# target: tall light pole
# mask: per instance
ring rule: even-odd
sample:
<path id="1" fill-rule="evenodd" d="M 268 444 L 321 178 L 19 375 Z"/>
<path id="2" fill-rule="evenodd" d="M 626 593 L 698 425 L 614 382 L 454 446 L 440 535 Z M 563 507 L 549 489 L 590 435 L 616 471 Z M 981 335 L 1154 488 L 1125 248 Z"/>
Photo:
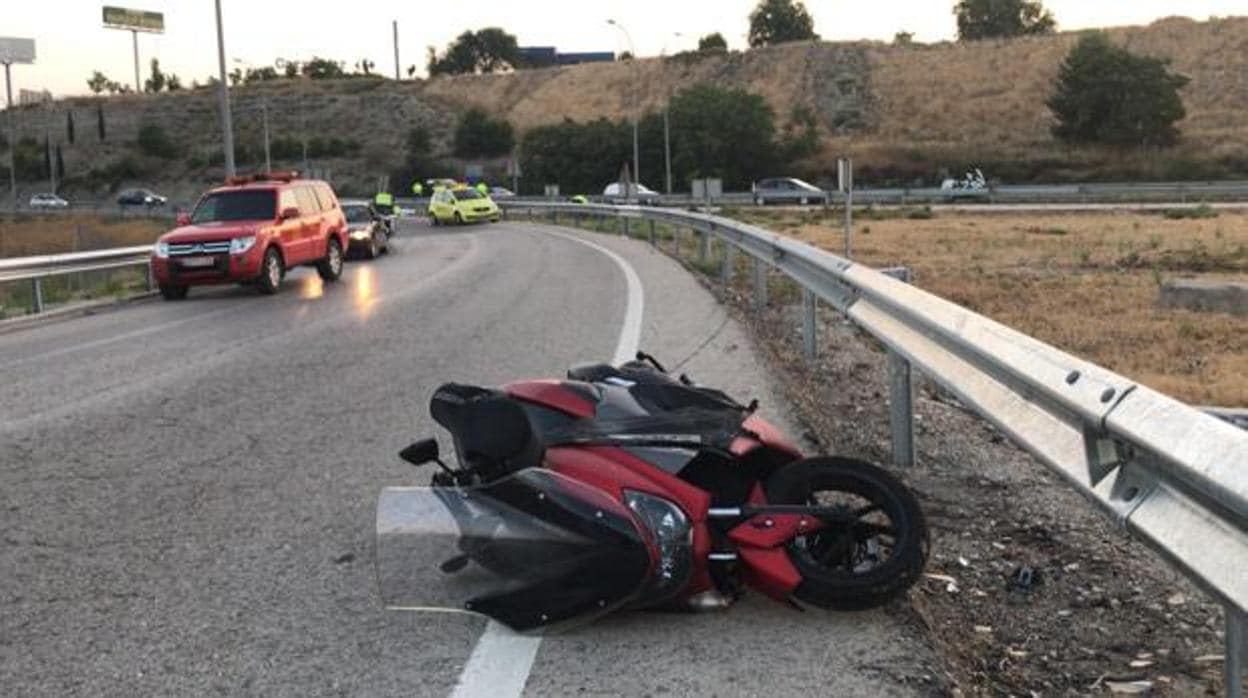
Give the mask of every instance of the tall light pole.
<path id="1" fill-rule="evenodd" d="M 393 31 L 393 46 L 395 70 L 395 80 L 398 81 L 401 79 L 400 70 L 399 47 L 398 38 L 398 28 L 397 19 L 392 21 Z"/>
<path id="2" fill-rule="evenodd" d="M 669 195 L 672 194 L 672 179 L 671 162 L 670 139 L 670 88 L 665 97 L 663 116 L 664 140 L 665 174 L 665 193 Z M 666 59 L 666 46 L 665 44 L 661 55 Z M 674 37 L 682 37 L 682 33 L 678 32 L 673 32 Z"/>
<path id="3" fill-rule="evenodd" d="M 222 138 L 224 153 L 224 163 L 227 177 L 233 177 L 236 173 L 235 167 L 233 138 L 227 79 L 221 8 L 221 0 L 215 0 L 219 71 L 218 96 L 218 106 L 222 128 Z"/>
<path id="4" fill-rule="evenodd" d="M 9 127 L 9 175 L 12 198 L 12 210 L 16 214 L 18 207 L 18 198 L 16 186 L 15 167 L 15 153 L 17 142 L 17 133 L 15 113 L 13 109 L 11 67 L 11 61 L 4 61 L 7 103 L 5 114 L 7 118 Z"/>
<path id="5" fill-rule="evenodd" d="M 624 35 L 628 44 L 631 59 L 634 63 L 634 94 L 633 117 L 633 182 L 632 190 L 628 196 L 629 201 L 635 199 L 639 193 L 640 189 L 639 137 L 639 92 L 636 75 L 637 55 L 631 37 L 625 27 L 613 19 L 608 19 L 607 23 L 619 29 Z"/>

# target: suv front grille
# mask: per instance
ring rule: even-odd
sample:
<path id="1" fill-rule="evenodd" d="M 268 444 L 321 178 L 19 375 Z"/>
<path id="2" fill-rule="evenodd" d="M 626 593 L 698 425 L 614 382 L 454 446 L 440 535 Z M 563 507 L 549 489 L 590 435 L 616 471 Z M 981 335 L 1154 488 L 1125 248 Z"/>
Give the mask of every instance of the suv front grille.
<path id="1" fill-rule="evenodd" d="M 230 249 L 230 241 L 217 241 L 211 242 L 180 244 L 169 244 L 169 256 L 200 255 L 211 255 L 228 253 Z"/>

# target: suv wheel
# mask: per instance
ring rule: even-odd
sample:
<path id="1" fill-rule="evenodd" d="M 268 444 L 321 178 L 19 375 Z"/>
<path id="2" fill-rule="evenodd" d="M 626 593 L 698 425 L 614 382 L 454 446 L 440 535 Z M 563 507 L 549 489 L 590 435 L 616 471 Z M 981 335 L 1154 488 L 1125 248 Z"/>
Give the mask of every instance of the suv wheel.
<path id="1" fill-rule="evenodd" d="M 177 285 L 167 285 L 163 284 L 159 286 L 162 297 L 168 301 L 182 300 L 187 297 L 189 289 L 187 286 Z"/>
<path id="2" fill-rule="evenodd" d="M 465 223 L 464 219 L 460 212 L 456 211 L 454 214 L 454 221 L 456 225 L 464 225 Z"/>
<path id="3" fill-rule="evenodd" d="M 331 236 L 328 242 L 326 256 L 316 264 L 318 273 L 323 280 L 329 282 L 337 281 L 341 276 L 343 268 L 343 256 L 341 246 L 337 238 Z"/>
<path id="4" fill-rule="evenodd" d="M 274 247 L 270 247 L 265 251 L 260 276 L 256 284 L 260 293 L 267 295 L 275 294 L 280 287 L 284 274 L 284 266 L 279 251 Z"/>

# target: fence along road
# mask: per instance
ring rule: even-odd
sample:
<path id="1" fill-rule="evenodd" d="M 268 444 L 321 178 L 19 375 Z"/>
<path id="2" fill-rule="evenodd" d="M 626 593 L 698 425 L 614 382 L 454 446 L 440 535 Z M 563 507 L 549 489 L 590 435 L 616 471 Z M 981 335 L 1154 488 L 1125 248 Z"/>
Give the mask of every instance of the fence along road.
<path id="1" fill-rule="evenodd" d="M 914 462 L 911 366 L 915 366 L 1063 478 L 1100 509 L 1152 547 L 1224 605 L 1226 626 L 1226 666 L 1228 696 L 1241 697 L 1248 589 L 1248 434 L 1217 418 L 868 267 L 758 227 L 707 214 L 649 207 L 518 203 L 504 205 L 506 212 L 546 218 L 618 218 L 621 232 L 642 234 L 656 244 L 659 225 L 700 235 L 703 262 L 712 241 L 726 246 L 721 275 L 727 282 L 737 270 L 732 251 L 741 251 L 754 260 L 756 293 L 766 294 L 764 270 L 770 265 L 795 281 L 809 294 L 832 305 L 886 346 L 889 358 L 894 460 L 903 465 Z M 806 302 L 804 327 L 808 352 L 814 350 L 814 302 Z"/>

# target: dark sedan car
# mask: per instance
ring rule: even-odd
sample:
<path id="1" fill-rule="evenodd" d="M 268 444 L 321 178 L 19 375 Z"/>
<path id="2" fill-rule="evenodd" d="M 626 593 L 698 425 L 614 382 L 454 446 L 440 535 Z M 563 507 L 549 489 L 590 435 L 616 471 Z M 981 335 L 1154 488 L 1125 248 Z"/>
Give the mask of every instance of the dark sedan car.
<path id="1" fill-rule="evenodd" d="M 349 229 L 349 255 L 372 259 L 389 251 L 390 229 L 371 204 L 365 201 L 355 200 L 343 200 L 341 205 Z"/>
<path id="2" fill-rule="evenodd" d="M 149 189 L 128 189 L 123 191 L 118 195 L 117 202 L 120 206 L 160 206 L 167 203 L 167 197 L 154 193 Z"/>
<path id="3" fill-rule="evenodd" d="M 824 203 L 828 201 L 828 193 L 802 180 L 795 178 L 786 177 L 763 179 L 756 183 L 753 188 L 754 203 L 760 206 L 771 204 L 784 203 L 804 205 L 816 203 Z"/>

